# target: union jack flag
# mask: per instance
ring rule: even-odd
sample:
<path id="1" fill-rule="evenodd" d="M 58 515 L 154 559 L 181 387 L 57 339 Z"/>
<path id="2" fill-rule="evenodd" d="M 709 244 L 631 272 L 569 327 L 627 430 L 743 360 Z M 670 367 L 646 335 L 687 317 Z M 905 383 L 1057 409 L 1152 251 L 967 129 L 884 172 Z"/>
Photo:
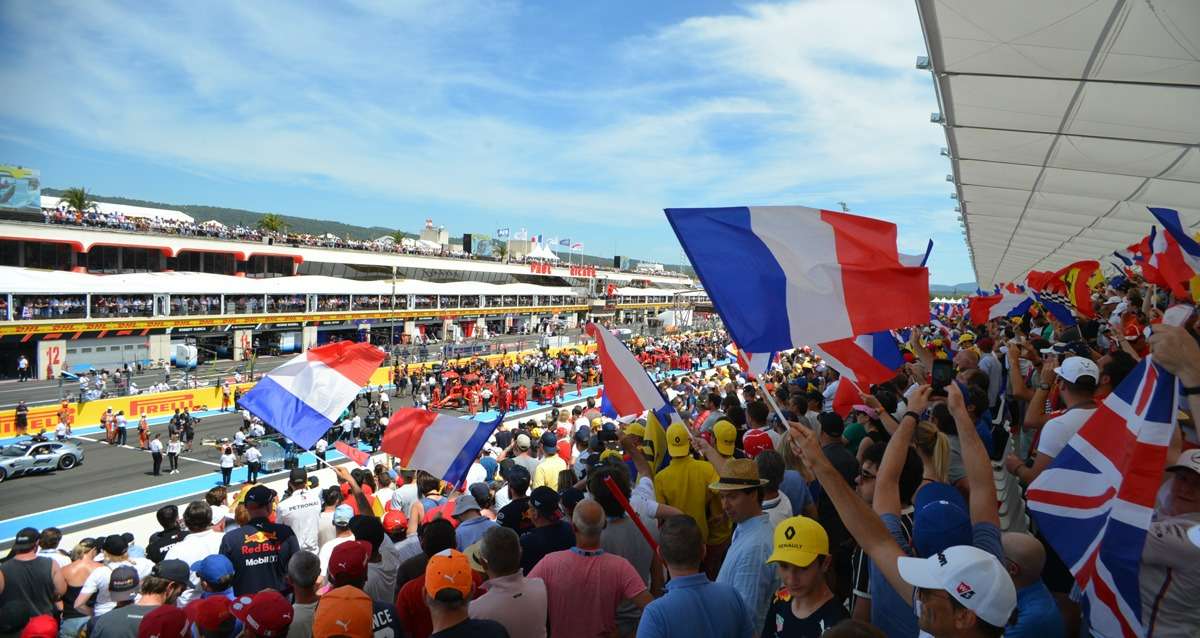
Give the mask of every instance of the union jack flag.
<path id="1" fill-rule="evenodd" d="M 1178 400 L 1176 379 L 1148 357 L 1109 395 L 1044 472 L 1028 487 L 1028 506 L 1043 535 L 1070 570 L 1083 594 L 1082 604 L 1094 635 L 1129 638 L 1143 635 L 1138 577 L 1140 560 L 1166 460 L 1167 448 L 1175 423 Z"/>

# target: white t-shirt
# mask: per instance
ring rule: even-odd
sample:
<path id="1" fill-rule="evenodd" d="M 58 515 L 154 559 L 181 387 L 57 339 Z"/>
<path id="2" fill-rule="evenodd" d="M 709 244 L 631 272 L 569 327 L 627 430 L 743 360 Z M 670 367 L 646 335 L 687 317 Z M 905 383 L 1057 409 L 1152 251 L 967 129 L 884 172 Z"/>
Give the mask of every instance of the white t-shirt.
<path id="1" fill-rule="evenodd" d="M 92 571 L 81 588 L 81 595 L 88 599 L 93 593 L 97 594 L 93 615 L 99 616 L 115 608 L 115 604 L 110 597 L 108 588 L 112 569 L 123 565 L 129 565 L 136 569 L 140 578 L 144 578 L 149 575 L 154 566 L 153 562 L 142 558 L 134 558 L 129 560 L 104 564 Z"/>
<path id="2" fill-rule="evenodd" d="M 355 540 L 354 536 L 351 534 L 346 536 L 336 537 L 330 540 L 320 547 L 318 555 L 320 563 L 321 574 L 328 579 L 327 572 L 328 566 L 331 559 L 332 551 L 339 545 L 343 543 Z"/>
<path id="3" fill-rule="evenodd" d="M 199 561 L 210 555 L 219 553 L 221 541 L 223 534 L 210 529 L 200 532 L 190 532 L 181 540 L 169 548 L 164 558 L 181 560 L 190 567 L 194 563 Z M 200 593 L 200 581 L 193 571 L 191 578 L 192 587 L 182 593 L 179 599 L 179 605 L 184 606 Z"/>
<path id="4" fill-rule="evenodd" d="M 225 468 L 233 468 L 235 465 L 236 457 L 232 454 L 222 454 L 220 458 L 220 467 Z"/>
<path id="5" fill-rule="evenodd" d="M 72 562 L 69 556 L 56 549 L 40 549 L 36 555 L 49 558 L 59 565 L 60 569 L 68 565 Z M 67 601 L 69 602 L 73 604 L 73 601 Z"/>
<path id="6" fill-rule="evenodd" d="M 168 442 L 167 447 L 167 453 L 172 454 L 179 454 L 182 449 L 182 443 L 177 440 L 173 440 Z"/>
<path id="7" fill-rule="evenodd" d="M 323 453 L 327 450 L 328 442 L 323 438 L 318 439 L 313 449 L 318 453 Z"/>
<path id="8" fill-rule="evenodd" d="M 305 488 L 294 492 L 278 504 L 276 511 L 278 521 L 292 528 L 297 537 L 302 550 L 316 553 L 320 550 L 319 539 L 320 517 L 322 506 L 321 499 L 317 490 Z"/>
<path id="9" fill-rule="evenodd" d="M 1071 409 L 1059 416 L 1048 420 L 1042 429 L 1038 445 L 1037 451 L 1052 458 L 1056 457 L 1087 420 L 1095 413 L 1096 408 L 1088 408 L 1084 409 Z"/>
<path id="10" fill-rule="evenodd" d="M 153 453 L 162 453 L 163 450 L 163 446 L 160 440 L 155 439 L 150 442 L 149 446 L 149 450 Z"/>
<path id="11" fill-rule="evenodd" d="M 257 462 L 261 460 L 262 456 L 261 452 L 255 447 L 249 447 L 244 454 L 245 459 L 248 463 L 252 463 Z"/>
<path id="12" fill-rule="evenodd" d="M 639 517 L 645 521 L 654 519 L 657 514 L 659 505 L 655 498 L 655 492 L 652 480 L 647 477 L 639 477 L 637 482 L 631 492 L 630 504 Z"/>

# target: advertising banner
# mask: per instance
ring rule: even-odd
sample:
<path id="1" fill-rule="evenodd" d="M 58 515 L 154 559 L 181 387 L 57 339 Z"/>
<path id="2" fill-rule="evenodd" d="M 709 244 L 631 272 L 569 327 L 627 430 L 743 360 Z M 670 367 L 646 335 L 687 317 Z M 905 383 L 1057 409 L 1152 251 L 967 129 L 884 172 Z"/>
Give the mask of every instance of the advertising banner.
<path id="1" fill-rule="evenodd" d="M 0 208 L 36 211 L 40 211 L 40 171 L 19 166 L 0 164 Z"/>

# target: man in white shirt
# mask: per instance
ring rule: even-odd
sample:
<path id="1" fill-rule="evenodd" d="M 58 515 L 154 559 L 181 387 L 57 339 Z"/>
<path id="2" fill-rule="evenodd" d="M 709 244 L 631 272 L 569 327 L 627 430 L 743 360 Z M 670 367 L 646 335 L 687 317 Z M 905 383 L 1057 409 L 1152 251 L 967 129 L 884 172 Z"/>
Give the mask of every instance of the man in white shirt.
<path id="1" fill-rule="evenodd" d="M 110 535 L 104 539 L 101 547 L 105 558 L 104 564 L 93 570 L 86 580 L 73 604 L 76 609 L 85 614 L 99 616 L 111 610 L 116 606 L 116 602 L 110 594 L 109 583 L 113 570 L 121 566 L 129 566 L 135 569 L 139 578 L 144 578 L 150 574 L 154 566 L 153 562 L 143 558 L 129 558 L 129 544 L 125 537 L 118 535 Z M 94 593 L 96 597 L 94 609 L 89 606 L 89 601 Z"/>
<path id="2" fill-rule="evenodd" d="M 248 473 L 247 481 L 252 484 L 256 484 L 258 475 L 261 469 L 262 452 L 257 449 L 255 441 L 249 439 L 247 448 L 244 453 L 244 458 L 246 462 Z"/>
<path id="3" fill-rule="evenodd" d="M 1047 421 L 1042 429 L 1033 466 L 1028 468 L 1017 456 L 1010 454 L 1005 461 L 1005 468 L 1028 485 L 1044 471 L 1089 418 L 1095 413 L 1097 406 L 1093 398 L 1100 375 L 1098 365 L 1089 359 L 1077 356 L 1072 356 L 1065 359 L 1054 371 L 1057 376 L 1060 394 L 1067 409 Z M 1049 385 L 1038 385 L 1032 402 L 1044 401 Z"/>
<path id="4" fill-rule="evenodd" d="M 39 549 L 36 555 L 47 557 L 57 563 L 60 568 L 65 567 L 72 562 L 70 557 L 59 548 L 62 536 L 61 530 L 54 527 L 49 527 L 41 531 L 38 538 L 38 545 Z"/>
<path id="5" fill-rule="evenodd" d="M 295 468 L 290 471 L 288 486 L 291 491 L 276 507 L 277 521 L 292 528 L 298 539 L 301 550 L 317 553 L 319 551 L 318 536 L 322 504 L 319 490 L 309 488 L 307 471 L 302 468 Z"/>
<path id="6" fill-rule="evenodd" d="M 321 546 L 318 556 L 321 564 L 321 573 L 327 576 L 329 562 L 334 548 L 343 543 L 355 540 L 353 532 L 349 529 L 349 524 L 354 515 L 353 510 L 349 505 L 343 504 L 336 507 L 333 514 L 333 522 L 336 533 L 335 537 Z"/>
<path id="7" fill-rule="evenodd" d="M 182 561 L 189 566 L 202 560 L 210 555 L 219 553 L 222 534 L 211 529 L 212 509 L 205 501 L 192 501 L 186 508 L 183 517 L 184 524 L 188 530 L 188 534 L 170 548 L 165 555 L 165 560 L 176 559 Z M 191 578 L 191 586 L 180 595 L 180 606 L 184 606 L 194 598 L 199 597 L 201 590 L 199 579 L 193 574 Z"/>

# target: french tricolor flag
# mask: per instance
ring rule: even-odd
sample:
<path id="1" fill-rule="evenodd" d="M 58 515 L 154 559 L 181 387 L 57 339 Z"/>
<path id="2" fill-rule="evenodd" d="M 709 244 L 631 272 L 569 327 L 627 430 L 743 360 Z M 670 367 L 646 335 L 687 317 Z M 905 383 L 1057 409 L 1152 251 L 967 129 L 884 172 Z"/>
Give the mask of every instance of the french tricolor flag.
<path id="1" fill-rule="evenodd" d="M 503 413 L 491 421 L 476 421 L 455 417 L 418 408 L 402 408 L 393 413 L 381 441 L 381 450 L 400 459 L 403 467 L 423 470 L 449 483 L 456 485 L 460 483 L 497 427 L 504 419 Z"/>
<path id="2" fill-rule="evenodd" d="M 735 344 L 731 343 L 726 346 L 726 352 L 734 359 L 741 370 L 752 380 L 767 372 L 777 353 L 752 353 L 744 351 Z"/>
<path id="3" fill-rule="evenodd" d="M 639 415 L 648 410 L 658 412 L 671 407 L 644 369 L 619 339 L 608 330 L 593 323 L 585 325 L 586 333 L 597 341 L 599 362 L 603 373 L 604 397 L 619 416 Z"/>
<path id="4" fill-rule="evenodd" d="M 303 448 L 309 449 L 328 431 L 339 416 L 382 363 L 386 355 L 381 349 L 366 343 L 343 341 L 311 349 L 278 367 L 261 380 L 239 400 L 239 404 Z"/>
<path id="5" fill-rule="evenodd" d="M 667 218 L 717 310 L 735 341 L 747 351 L 767 353 L 928 322 L 928 269 L 903 264 L 897 249 L 896 224 L 860 216 L 801 207 L 733 207 L 729 208 L 666 209 Z"/>
<path id="6" fill-rule="evenodd" d="M 882 331 L 853 338 L 823 343 L 813 348 L 813 352 L 818 355 L 845 378 L 853 381 L 863 388 L 890 380 L 896 376 L 896 371 L 905 363 L 894 336 L 888 331 Z"/>
<path id="7" fill-rule="evenodd" d="M 979 296 L 973 296 L 968 299 L 968 311 L 971 324 L 982 324 L 996 318 L 1017 316 L 1025 313 L 1034 302 L 1033 297 L 1022 288 L 1017 292 L 1006 289 L 999 294 Z"/>

